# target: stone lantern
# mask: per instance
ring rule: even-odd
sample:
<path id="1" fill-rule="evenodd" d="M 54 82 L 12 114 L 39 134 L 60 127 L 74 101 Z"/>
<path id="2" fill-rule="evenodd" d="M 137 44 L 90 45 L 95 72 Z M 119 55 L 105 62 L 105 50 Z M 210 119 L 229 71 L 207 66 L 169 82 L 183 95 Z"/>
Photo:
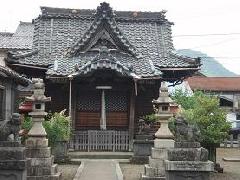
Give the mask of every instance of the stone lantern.
<path id="1" fill-rule="evenodd" d="M 169 97 L 168 88 L 166 82 L 162 82 L 159 92 L 159 96 L 157 100 L 154 100 L 152 101 L 154 110 L 155 111 L 155 115 L 160 123 L 161 125 L 157 132 L 155 133 L 155 137 L 158 139 L 173 139 L 174 137 L 168 127 L 169 117 L 170 119 L 173 115 L 170 111 L 170 103 L 172 103 L 173 102 L 171 98 Z"/>
<path id="2" fill-rule="evenodd" d="M 162 82 L 161 85 L 159 92 L 159 96 L 157 100 L 152 100 L 154 111 L 155 111 L 155 115 L 160 123 L 161 125 L 157 132 L 155 133 L 154 146 L 151 150 L 151 156 L 149 156 L 149 164 L 146 164 L 144 168 L 144 174 L 141 175 L 142 180 L 156 179 L 161 180 L 166 179 L 165 164 L 165 160 L 167 160 L 168 156 L 168 150 L 172 148 L 174 148 L 174 141 L 173 139 L 174 137 L 168 127 L 169 117 L 170 119 L 173 115 L 170 111 L 170 105 L 173 101 L 172 100 L 169 96 L 168 89 L 166 82 Z"/>
<path id="3" fill-rule="evenodd" d="M 45 130 L 43 127 L 42 122 L 44 121 L 44 117 L 48 114 L 45 111 L 45 102 L 47 102 L 51 101 L 51 97 L 47 97 L 44 95 L 45 91 L 45 87 L 42 79 L 34 79 L 32 80 L 34 84 L 33 87 L 33 95 L 30 97 L 26 97 L 26 101 L 28 102 L 32 102 L 32 112 L 28 113 L 31 117 L 32 115 L 33 125 L 31 129 L 28 134 L 29 137 L 46 137 L 46 135 L 47 135 Z"/>
<path id="4" fill-rule="evenodd" d="M 32 79 L 33 85 L 33 95 L 30 97 L 26 97 L 26 102 L 32 102 L 32 112 L 29 113 L 30 117 L 31 115 L 33 124 L 32 127 L 28 133 L 28 138 L 26 141 L 26 155 L 28 160 L 27 167 L 27 180 L 38 179 L 46 179 L 59 180 L 61 175 L 58 171 L 57 164 L 53 164 L 54 158 L 51 154 L 51 149 L 48 145 L 48 140 L 46 137 L 47 135 L 42 123 L 44 121 L 44 117 L 48 114 L 45 111 L 45 103 L 51 100 L 51 98 L 44 95 L 45 90 L 45 86 L 42 79 L 36 78 Z"/>

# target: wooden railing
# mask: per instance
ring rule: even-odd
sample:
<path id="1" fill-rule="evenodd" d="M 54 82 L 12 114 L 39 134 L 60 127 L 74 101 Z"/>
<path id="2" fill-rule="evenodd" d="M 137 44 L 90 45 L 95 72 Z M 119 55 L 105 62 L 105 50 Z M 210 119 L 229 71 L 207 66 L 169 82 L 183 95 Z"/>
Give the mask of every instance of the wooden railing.
<path id="1" fill-rule="evenodd" d="M 129 135 L 128 131 L 105 130 L 104 130 L 89 130 L 85 131 L 76 131 L 72 137 L 72 139 L 70 142 L 70 148 L 81 151 L 128 151 L 129 149 Z"/>
<path id="2" fill-rule="evenodd" d="M 235 147 L 240 148 L 240 134 L 237 135 L 237 138 L 234 139 L 233 134 L 231 134 L 228 140 L 227 138 L 221 145 L 221 147 L 227 148 L 231 148 Z"/>

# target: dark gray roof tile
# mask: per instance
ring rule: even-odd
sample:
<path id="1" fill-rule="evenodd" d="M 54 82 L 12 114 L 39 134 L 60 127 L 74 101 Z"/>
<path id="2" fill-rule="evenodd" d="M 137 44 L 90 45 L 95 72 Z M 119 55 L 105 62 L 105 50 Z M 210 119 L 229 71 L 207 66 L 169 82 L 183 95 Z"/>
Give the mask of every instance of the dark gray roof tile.
<path id="1" fill-rule="evenodd" d="M 19 74 L 13 70 L 6 66 L 1 66 L 0 64 L 0 77 L 6 78 L 10 78 L 17 82 L 18 83 L 22 85 L 27 86 L 31 81 L 22 75 Z"/>
<path id="2" fill-rule="evenodd" d="M 34 27 L 32 23 L 24 22 L 20 22 L 20 23 L 15 33 L 14 34 L 10 33 L 0 33 L 0 48 L 9 49 L 21 50 L 22 49 L 30 49 L 32 48 L 33 36 L 33 31 Z"/>
<path id="3" fill-rule="evenodd" d="M 119 43 L 116 45 L 129 47 L 130 51 L 124 53 L 118 52 L 111 52 L 112 55 L 118 59 L 123 65 L 132 64 L 136 73 L 140 76 L 153 76 L 156 72 L 160 73 L 159 69 L 167 67 L 176 67 L 180 68 L 191 67 L 199 67 L 200 63 L 194 61 L 194 59 L 181 57 L 172 53 L 174 49 L 171 34 L 171 24 L 165 17 L 164 12 L 132 12 L 114 11 L 114 15 L 105 18 L 109 20 L 110 28 L 111 28 L 116 42 L 123 42 L 122 45 Z M 54 65 L 54 62 L 58 62 L 58 70 L 54 72 L 54 68 L 50 68 L 47 75 L 65 75 L 72 72 L 76 63 L 83 65 L 94 58 L 96 54 L 89 52 L 73 54 L 71 57 L 67 56 L 69 48 L 73 48 L 73 52 L 77 52 L 84 42 L 97 36 L 97 34 L 94 30 L 102 20 L 98 21 L 96 16 L 97 10 L 80 10 L 56 8 L 42 7 L 42 14 L 34 22 L 33 51 L 38 51 L 38 53 L 19 57 L 19 59 L 15 56 L 14 62 L 44 66 Z"/>

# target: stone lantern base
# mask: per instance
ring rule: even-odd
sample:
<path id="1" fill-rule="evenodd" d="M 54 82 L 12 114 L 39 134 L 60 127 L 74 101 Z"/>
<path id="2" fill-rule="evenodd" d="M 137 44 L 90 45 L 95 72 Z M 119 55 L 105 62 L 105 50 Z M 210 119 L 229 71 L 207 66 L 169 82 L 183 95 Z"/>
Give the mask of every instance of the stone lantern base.
<path id="1" fill-rule="evenodd" d="M 166 179 L 165 170 L 165 160 L 168 159 L 168 149 L 170 148 L 174 148 L 174 140 L 170 139 L 155 139 L 154 142 L 154 146 L 152 149 L 151 156 L 149 156 L 149 164 L 146 164 L 144 167 L 144 174 L 142 174 L 141 179 L 144 180 L 164 180 Z"/>
<path id="2" fill-rule="evenodd" d="M 48 140 L 44 138 L 40 138 L 30 137 L 26 142 L 26 146 L 27 166 L 27 180 L 34 180 L 38 179 L 51 180 L 59 180 L 62 174 L 58 172 L 58 168 L 57 164 L 54 164 L 54 158 L 51 154 L 51 149 L 48 145 Z"/>

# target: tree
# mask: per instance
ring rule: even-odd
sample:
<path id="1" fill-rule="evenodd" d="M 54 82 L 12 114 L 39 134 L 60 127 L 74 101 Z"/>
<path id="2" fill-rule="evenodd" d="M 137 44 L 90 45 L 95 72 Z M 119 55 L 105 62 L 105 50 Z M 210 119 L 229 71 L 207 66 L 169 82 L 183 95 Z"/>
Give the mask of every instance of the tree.
<path id="1" fill-rule="evenodd" d="M 173 100 L 182 106 L 183 110 L 182 114 L 187 120 L 191 124 L 196 124 L 200 131 L 200 140 L 201 144 L 209 150 L 209 159 L 215 162 L 216 160 L 216 145 L 221 143 L 225 139 L 228 137 L 228 133 L 231 127 L 230 123 L 226 121 L 226 112 L 220 108 L 219 103 L 219 98 L 215 96 L 210 95 L 206 95 L 199 91 L 195 92 L 192 96 L 189 96 L 185 93 L 178 89 L 172 96 Z"/>

